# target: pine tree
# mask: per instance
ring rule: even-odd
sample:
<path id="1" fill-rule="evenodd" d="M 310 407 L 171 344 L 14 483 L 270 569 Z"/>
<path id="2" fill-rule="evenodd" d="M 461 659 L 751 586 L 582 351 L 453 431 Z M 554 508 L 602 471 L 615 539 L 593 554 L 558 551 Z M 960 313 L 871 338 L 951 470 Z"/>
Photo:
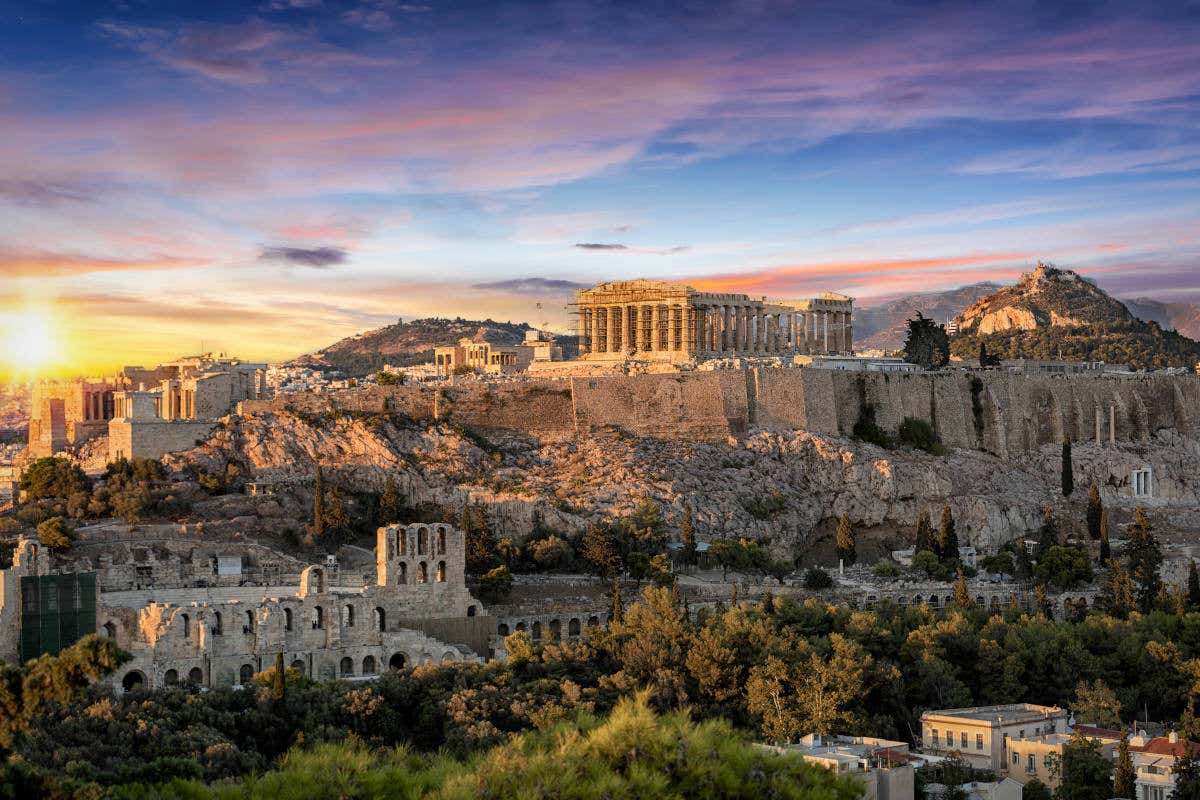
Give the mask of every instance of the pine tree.
<path id="1" fill-rule="evenodd" d="M 943 561 L 956 562 L 959 557 L 959 543 L 954 518 L 950 508 L 947 504 L 943 509 L 938 537 L 938 554 Z"/>
<path id="2" fill-rule="evenodd" d="M 936 552 L 936 543 L 934 539 L 930 517 L 927 511 L 922 511 L 919 516 L 917 524 L 914 552 L 928 551 L 932 552 Z"/>
<path id="3" fill-rule="evenodd" d="M 682 555 L 684 564 L 690 567 L 696 563 L 698 551 L 691 506 L 686 501 L 683 506 L 682 515 L 680 523 L 680 540 L 682 547 Z"/>
<path id="4" fill-rule="evenodd" d="M 848 514 L 844 512 L 840 517 L 836 535 L 836 551 L 839 558 L 847 565 L 853 565 L 856 560 L 856 549 L 853 529 Z"/>
<path id="5" fill-rule="evenodd" d="M 1048 505 L 1043 507 L 1043 521 L 1039 530 L 1038 543 L 1035 552 L 1035 558 L 1040 562 L 1051 547 L 1057 546 L 1059 543 L 1057 522 L 1053 515 L 1053 509 Z"/>
<path id="6" fill-rule="evenodd" d="M 1098 488 L 1094 481 L 1090 484 L 1086 516 L 1088 533 L 1091 540 L 1096 541 L 1100 540 L 1101 520 L 1103 512 L 1103 505 Z"/>
<path id="7" fill-rule="evenodd" d="M 1035 588 L 1035 605 L 1037 612 L 1048 619 L 1053 619 L 1053 610 L 1047 597 L 1044 584 L 1038 583 Z"/>
<path id="8" fill-rule="evenodd" d="M 1062 448 L 1061 475 L 1062 491 L 1063 497 L 1070 497 L 1074 490 L 1073 466 L 1072 462 L 1071 441 L 1070 436 L 1066 435 L 1063 440 Z"/>
<path id="9" fill-rule="evenodd" d="M 383 525 L 400 522 L 404 514 L 404 502 L 395 484 L 393 477 L 389 474 L 385 481 L 385 486 L 379 502 L 379 522 Z"/>
<path id="10" fill-rule="evenodd" d="M 324 533 L 325 512 L 324 508 L 325 494 L 322 470 L 318 462 L 316 472 L 316 477 L 314 493 L 314 501 L 312 530 L 315 537 L 320 538 Z"/>
<path id="11" fill-rule="evenodd" d="M 1015 574 L 1018 579 L 1027 580 L 1033 575 L 1033 568 L 1028 551 L 1023 540 L 1017 542 L 1015 562 Z"/>
<path id="12" fill-rule="evenodd" d="M 969 609 L 973 606 L 973 602 L 970 596 L 965 575 L 961 566 L 957 570 L 957 577 L 953 591 L 953 602 L 956 607 L 963 610 Z"/>
<path id="13" fill-rule="evenodd" d="M 1138 607 L 1144 612 L 1151 610 L 1158 596 L 1161 583 L 1159 571 L 1162 561 L 1162 552 L 1145 513 L 1144 508 L 1139 506 L 1135 512 L 1135 518 L 1129 527 L 1129 542 L 1127 553 L 1129 574 L 1136 587 Z"/>
<path id="14" fill-rule="evenodd" d="M 1134 799 L 1135 785 L 1135 775 L 1129 749 L 1129 738 L 1127 732 L 1122 738 L 1119 748 L 1113 776 L 1113 797 Z"/>
<path id="15" fill-rule="evenodd" d="M 1100 515 L 1100 523 L 1099 527 L 1100 533 L 1100 550 L 1099 557 L 1102 564 L 1108 562 L 1111 556 L 1107 520 L 1107 510 L 1102 508 Z"/>
<path id="16" fill-rule="evenodd" d="M 610 625 L 618 624 L 622 621 L 623 615 L 623 610 L 620 585 L 619 577 L 614 577 L 613 580 L 611 596 Z"/>
<path id="17" fill-rule="evenodd" d="M 1117 560 L 1109 560 L 1106 564 L 1108 568 L 1101 589 L 1101 600 L 1108 614 L 1114 617 L 1124 619 L 1134 607 L 1134 590 L 1129 574 Z"/>

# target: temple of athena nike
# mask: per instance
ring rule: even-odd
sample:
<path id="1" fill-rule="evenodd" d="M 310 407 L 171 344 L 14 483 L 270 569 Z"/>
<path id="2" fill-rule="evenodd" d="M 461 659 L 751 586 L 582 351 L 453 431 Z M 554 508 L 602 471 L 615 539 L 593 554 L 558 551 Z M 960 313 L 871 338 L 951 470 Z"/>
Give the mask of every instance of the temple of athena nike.
<path id="1" fill-rule="evenodd" d="M 608 282 L 576 292 L 576 301 L 581 359 L 599 361 L 633 358 L 677 362 L 701 358 L 787 354 L 831 354 L 852 352 L 852 297 L 828 292 L 818 298 L 795 300 L 775 300 L 743 294 L 702 292 L 683 284 L 646 280 Z"/>

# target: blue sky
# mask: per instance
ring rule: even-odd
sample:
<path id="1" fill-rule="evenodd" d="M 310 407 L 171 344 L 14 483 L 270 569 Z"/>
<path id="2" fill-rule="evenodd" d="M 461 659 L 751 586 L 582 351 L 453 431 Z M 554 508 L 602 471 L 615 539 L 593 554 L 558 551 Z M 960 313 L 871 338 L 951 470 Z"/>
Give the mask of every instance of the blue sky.
<path id="1" fill-rule="evenodd" d="M 1200 3 L 792 3 L 757 0 L 729 3 L 486 3 L 272 0 L 251 3 L 10 2 L 0 9 L 0 310 L 14 321 L 42 313 L 60 333 L 58 366 L 101 367 L 168 357 L 204 345 L 259 358 L 281 358 L 404 316 L 486 316 L 563 326 L 571 288 L 613 278 L 658 277 L 776 297 L 845 290 L 863 301 L 987 280 L 1009 280 L 1041 258 L 1078 269 L 1119 295 L 1200 301 Z"/>

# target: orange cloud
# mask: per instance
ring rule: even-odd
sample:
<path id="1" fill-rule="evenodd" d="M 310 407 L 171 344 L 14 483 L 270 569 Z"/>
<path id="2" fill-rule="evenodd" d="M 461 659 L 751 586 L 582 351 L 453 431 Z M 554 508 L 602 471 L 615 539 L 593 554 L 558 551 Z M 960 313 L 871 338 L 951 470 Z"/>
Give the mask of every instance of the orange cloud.
<path id="1" fill-rule="evenodd" d="M 57 277 L 99 272 L 182 269 L 207 264 L 208 260 L 192 257 L 157 255 L 145 258 L 114 259 L 63 253 L 0 251 L 0 274 L 9 277 Z"/>

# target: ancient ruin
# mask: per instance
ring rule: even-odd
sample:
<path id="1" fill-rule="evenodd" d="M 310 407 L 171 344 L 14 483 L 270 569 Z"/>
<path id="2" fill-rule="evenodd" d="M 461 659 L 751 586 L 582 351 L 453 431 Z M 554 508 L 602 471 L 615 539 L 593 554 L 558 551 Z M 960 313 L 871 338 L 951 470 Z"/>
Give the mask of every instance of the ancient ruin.
<path id="1" fill-rule="evenodd" d="M 819 298 L 791 301 L 756 298 L 743 294 L 702 292 L 683 284 L 646 280 L 608 282 L 575 293 L 581 358 L 588 360 L 623 360 L 629 358 L 674 362 L 731 355 L 765 355 L 847 353 L 853 351 L 852 322 L 852 297 L 828 292 Z"/>

